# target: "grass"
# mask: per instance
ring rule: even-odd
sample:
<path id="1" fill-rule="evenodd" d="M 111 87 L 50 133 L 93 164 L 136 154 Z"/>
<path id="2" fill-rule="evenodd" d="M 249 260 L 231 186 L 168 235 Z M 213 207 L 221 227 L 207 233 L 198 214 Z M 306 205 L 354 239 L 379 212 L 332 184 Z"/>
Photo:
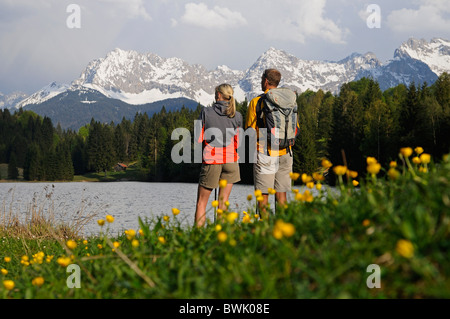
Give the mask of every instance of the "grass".
<path id="1" fill-rule="evenodd" d="M 223 212 L 224 218 L 201 229 L 182 226 L 180 222 L 183 212 L 178 215 L 171 214 L 151 220 L 139 220 L 140 228 L 113 237 L 109 233 L 108 221 L 99 227 L 100 235 L 88 238 L 66 234 L 38 237 L 31 226 L 45 224 L 45 217 L 26 224 L 30 231 L 11 235 L 12 228 L 1 226 L 0 269 L 6 269 L 6 274 L 0 274 L 0 295 L 4 298 L 77 298 L 100 299 L 132 298 L 173 299 L 183 298 L 256 299 L 341 298 L 450 298 L 450 192 L 450 164 L 448 158 L 438 165 L 425 163 L 413 164 L 409 157 L 401 156 L 398 168 L 371 168 L 367 178 L 358 178 L 359 186 L 355 187 L 348 171 L 341 171 L 338 180 L 339 194 L 324 191 L 314 198 L 306 191 L 302 193 L 294 189 L 288 204 L 267 220 L 258 220 L 254 208 L 246 212 Z M 70 262 L 81 268 L 80 289 L 68 288 L 66 267 Z M 368 288 L 367 283 L 372 273 L 366 269 L 373 264 L 379 265 L 381 288 Z M 256 203 L 254 194 L 250 203 Z M 307 181 L 309 176 L 301 176 Z"/>
<path id="2" fill-rule="evenodd" d="M 120 172 L 112 171 L 108 171 L 106 176 L 104 172 L 94 173 L 90 173 L 83 175 L 75 175 L 73 181 L 76 182 L 103 182 L 126 181 L 143 181 L 147 180 L 148 171 L 143 170 L 136 165 L 136 163 L 131 163 L 126 171 L 118 171 Z"/>

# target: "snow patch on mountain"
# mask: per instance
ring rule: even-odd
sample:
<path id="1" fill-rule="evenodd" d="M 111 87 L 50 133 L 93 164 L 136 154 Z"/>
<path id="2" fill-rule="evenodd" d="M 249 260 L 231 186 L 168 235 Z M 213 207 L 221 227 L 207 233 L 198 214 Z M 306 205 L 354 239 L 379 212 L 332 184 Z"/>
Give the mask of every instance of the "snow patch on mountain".
<path id="1" fill-rule="evenodd" d="M 66 84 L 59 84 L 55 82 L 51 83 L 32 95 L 23 100 L 15 106 L 18 109 L 27 105 L 32 104 L 39 104 L 56 96 L 66 91 L 70 86 Z"/>
<path id="2" fill-rule="evenodd" d="M 18 103 L 27 97 L 29 96 L 25 93 L 21 92 L 15 92 L 8 94 L 4 94 L 0 92 L 0 109 L 8 109 L 12 108 Z"/>
<path id="3" fill-rule="evenodd" d="M 433 72 L 438 76 L 445 72 L 449 72 L 450 62 L 450 41 L 439 38 L 434 38 L 429 42 L 423 39 L 417 39 L 411 38 L 401 45 L 399 49 L 396 50 L 395 54 L 395 58 L 403 58 L 407 57 L 421 61 L 428 65 Z"/>

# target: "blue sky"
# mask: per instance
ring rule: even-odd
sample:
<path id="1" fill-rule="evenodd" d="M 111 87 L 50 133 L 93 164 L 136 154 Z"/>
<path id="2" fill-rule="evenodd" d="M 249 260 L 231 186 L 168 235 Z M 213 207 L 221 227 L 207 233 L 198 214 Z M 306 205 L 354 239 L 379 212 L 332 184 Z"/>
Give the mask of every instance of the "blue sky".
<path id="1" fill-rule="evenodd" d="M 410 37 L 429 39 L 436 37 L 450 39 L 450 0 L 394 0 L 353 1 L 347 0 L 226 0 L 56 0 L 0 0 L 0 92 L 8 94 L 14 91 L 21 91 L 31 94 L 53 81 L 68 83 L 77 78 L 91 60 L 102 57 L 115 48 L 155 53 L 163 57 L 178 57 L 192 64 L 199 63 L 211 70 L 222 64 L 234 69 L 245 70 L 253 64 L 260 55 L 271 46 L 307 60 L 339 60 L 355 52 L 361 53 L 372 52 L 383 62 L 392 58 L 395 50 Z M 366 21 L 371 13 L 366 11 L 370 4 L 375 4 L 381 9 L 380 28 L 369 28 Z M 68 28 L 67 21 L 74 11 L 66 12 L 71 3 L 80 7 L 80 28 Z"/>

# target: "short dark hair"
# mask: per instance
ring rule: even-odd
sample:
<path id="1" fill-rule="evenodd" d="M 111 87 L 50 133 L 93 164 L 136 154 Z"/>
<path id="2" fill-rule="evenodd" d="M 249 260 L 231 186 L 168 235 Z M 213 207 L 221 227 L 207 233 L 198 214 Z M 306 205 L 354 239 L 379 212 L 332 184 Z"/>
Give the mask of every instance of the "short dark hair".
<path id="1" fill-rule="evenodd" d="M 267 79 L 269 84 L 269 85 L 273 86 L 278 87 L 279 84 L 281 80 L 281 73 L 276 69 L 266 69 L 262 75 L 263 79 Z"/>

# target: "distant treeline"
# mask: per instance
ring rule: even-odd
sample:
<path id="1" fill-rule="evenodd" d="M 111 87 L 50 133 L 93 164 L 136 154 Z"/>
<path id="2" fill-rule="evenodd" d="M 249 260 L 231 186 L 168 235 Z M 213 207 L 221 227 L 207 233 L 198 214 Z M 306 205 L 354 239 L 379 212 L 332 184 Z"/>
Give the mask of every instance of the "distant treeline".
<path id="1" fill-rule="evenodd" d="M 322 158 L 329 158 L 333 164 L 344 164 L 361 174 L 365 173 L 367 156 L 374 156 L 385 168 L 389 161 L 397 159 L 399 148 L 407 146 L 413 147 L 420 146 L 438 160 L 450 151 L 450 75 L 445 73 L 432 85 L 400 85 L 382 92 L 376 81 L 366 78 L 342 85 L 338 96 L 324 91 L 306 91 L 298 96 L 299 120 L 301 131 L 294 148 L 294 172 L 311 173 L 318 169 Z M 136 114 L 133 120 L 123 118 L 120 124 L 96 122 L 94 118 L 77 132 L 61 129 L 58 124 L 55 128 L 48 117 L 42 118 L 30 111 L 17 110 L 14 114 L 2 109 L 0 119 L 0 163 L 9 163 L 8 178 L 14 179 L 18 167 L 23 168 L 24 179 L 32 181 L 72 180 L 74 175 L 81 175 L 91 172 L 107 172 L 118 162 L 135 163 L 147 173 L 146 181 L 197 182 L 200 164 L 190 163 L 174 164 L 171 158 L 172 147 L 180 141 L 171 139 L 172 131 L 177 128 L 188 128 L 193 137 L 194 123 L 201 111 L 199 105 L 195 111 L 183 107 L 180 111 L 168 112 L 164 108 L 150 118 L 147 114 Z M 252 164 L 241 164 L 242 182 L 252 183 Z M 238 110 L 246 117 L 248 102 L 238 103 Z"/>

